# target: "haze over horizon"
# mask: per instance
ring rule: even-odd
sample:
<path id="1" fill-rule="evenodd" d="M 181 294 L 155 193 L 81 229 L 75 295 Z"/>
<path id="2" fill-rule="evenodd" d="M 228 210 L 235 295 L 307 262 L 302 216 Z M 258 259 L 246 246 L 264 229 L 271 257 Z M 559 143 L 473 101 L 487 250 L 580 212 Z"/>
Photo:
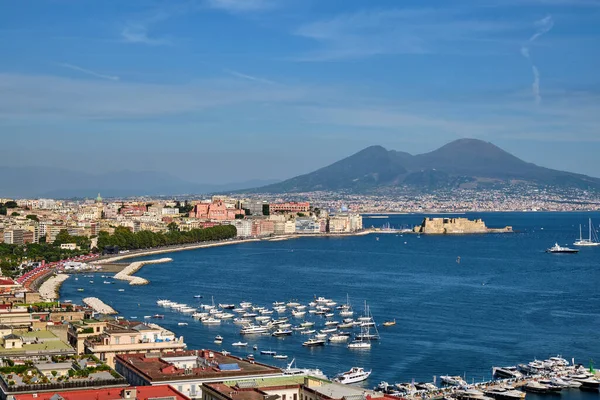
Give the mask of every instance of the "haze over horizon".
<path id="1" fill-rule="evenodd" d="M 374 144 L 413 154 L 426 153 L 456 139 L 468 137 L 489 141 L 526 161 L 546 167 L 597 176 L 600 147 L 600 54 L 597 50 L 600 37 L 600 0 L 509 0 L 431 1 L 426 4 L 415 0 L 403 1 L 227 0 L 75 2 L 64 0 L 37 2 L 35 7 L 22 2 L 2 2 L 0 8 L 0 111 L 0 166 L 47 166 L 98 174 L 121 170 L 166 172 L 192 182 L 212 184 L 264 179 L 282 180 L 320 168 Z"/>

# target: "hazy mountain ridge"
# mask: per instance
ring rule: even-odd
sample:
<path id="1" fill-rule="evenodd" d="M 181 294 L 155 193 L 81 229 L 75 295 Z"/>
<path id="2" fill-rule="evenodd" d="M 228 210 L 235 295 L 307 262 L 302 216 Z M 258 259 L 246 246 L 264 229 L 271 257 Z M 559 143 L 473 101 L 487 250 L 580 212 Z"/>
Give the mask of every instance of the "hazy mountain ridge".
<path id="1" fill-rule="evenodd" d="M 386 149 L 380 146 L 371 146 L 337 162 L 313 172 L 292 178 L 282 182 L 258 188 L 256 192 L 272 193 L 341 190 L 359 191 L 388 186 L 408 185 L 414 187 L 431 189 L 457 187 L 467 184 L 480 186 L 492 183 L 507 183 L 511 181 L 521 181 L 534 184 L 600 190 L 600 179 L 578 174 L 550 169 L 526 162 L 490 143 L 475 139 L 460 139 L 447 144 L 431 152 L 417 155 Z"/>

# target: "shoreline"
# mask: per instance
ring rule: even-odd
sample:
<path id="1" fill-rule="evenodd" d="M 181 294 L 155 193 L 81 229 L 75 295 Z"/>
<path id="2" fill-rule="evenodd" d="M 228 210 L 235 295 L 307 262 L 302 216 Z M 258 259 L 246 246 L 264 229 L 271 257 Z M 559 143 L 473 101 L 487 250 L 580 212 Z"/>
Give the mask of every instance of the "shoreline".
<path id="1" fill-rule="evenodd" d="M 143 261 L 133 262 L 116 274 L 115 274 L 113 278 L 119 280 L 128 281 L 130 285 L 144 285 L 151 282 L 144 278 L 133 276 L 133 274 L 146 265 L 153 264 L 167 263 L 174 261 L 170 258 L 162 258 L 160 259 Z"/>
<path id="2" fill-rule="evenodd" d="M 109 315 L 118 314 L 118 312 L 98 298 L 94 297 L 87 297 L 82 300 L 84 304 L 90 307 L 95 311 L 101 314 Z"/>
<path id="3" fill-rule="evenodd" d="M 65 281 L 71 276 L 67 274 L 58 274 L 51 277 L 42 283 L 38 290 L 41 298 L 47 301 L 53 301 L 59 299 L 59 291 L 62 284 Z"/>

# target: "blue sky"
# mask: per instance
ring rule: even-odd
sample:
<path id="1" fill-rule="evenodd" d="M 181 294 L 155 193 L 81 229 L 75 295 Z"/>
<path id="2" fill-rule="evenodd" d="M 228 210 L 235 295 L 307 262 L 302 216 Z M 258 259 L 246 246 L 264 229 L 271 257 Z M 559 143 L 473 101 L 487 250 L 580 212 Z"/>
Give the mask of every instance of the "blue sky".
<path id="1" fill-rule="evenodd" d="M 472 137 L 493 142 L 520 157 L 545 166 L 599 176 L 600 141 L 600 0 L 472 0 L 468 1 L 360 0 L 214 0 L 160 1 L 85 0 L 5 1 L 0 3 L 0 157 L 2 165 L 56 166 L 87 171 L 160 170 L 208 183 L 264 178 L 282 179 L 310 171 L 373 144 L 413 153 L 427 152 L 457 138 Z"/>

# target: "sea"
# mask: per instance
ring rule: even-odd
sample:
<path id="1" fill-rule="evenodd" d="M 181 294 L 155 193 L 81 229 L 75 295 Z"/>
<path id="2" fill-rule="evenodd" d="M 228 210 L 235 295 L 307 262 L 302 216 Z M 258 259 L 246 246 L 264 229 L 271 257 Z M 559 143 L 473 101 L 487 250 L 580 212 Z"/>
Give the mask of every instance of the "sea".
<path id="1" fill-rule="evenodd" d="M 600 247 L 581 248 L 579 254 L 549 254 L 544 251 L 555 244 L 570 245 L 579 237 L 579 223 L 587 231 L 588 217 L 600 224 L 600 213 L 512 212 L 434 215 L 438 217 L 482 218 L 489 227 L 513 226 L 514 233 L 505 234 L 433 235 L 386 233 L 339 237 L 304 237 L 282 241 L 264 241 L 170 253 L 160 256 L 174 259 L 171 263 L 145 266 L 135 274 L 151 281 L 146 286 L 130 286 L 125 282 L 104 285 L 99 272 L 94 278 L 72 277 L 62 285 L 59 298 L 79 303 L 83 297 L 96 296 L 120 312 L 123 317 L 143 321 L 146 315 L 164 314 L 164 320 L 152 320 L 182 336 L 190 349 L 226 350 L 243 357 L 253 352 L 257 361 L 283 367 L 294 358 L 298 367 L 319 368 L 330 377 L 357 365 L 374 372 L 363 385 L 374 388 L 379 382 L 439 382 L 439 375 L 462 375 L 468 383 L 490 380 L 493 366 L 507 366 L 558 355 L 586 366 L 593 360 L 600 360 Z M 275 301 L 308 303 L 319 295 L 343 304 L 349 299 L 357 317 L 364 312 L 365 301 L 373 315 L 381 337 L 369 350 L 349 350 L 344 343 L 308 348 L 301 346 L 308 336 L 295 333 L 291 336 L 280 338 L 260 335 L 240 336 L 240 327 L 229 321 L 217 326 L 206 326 L 189 316 L 158 306 L 156 300 L 167 299 L 190 305 L 249 302 L 270 308 Z M 425 214 L 364 216 L 363 226 L 405 228 L 420 224 Z M 562 392 L 561 397 L 576 400 L 598 399 L 599 394 L 570 389 Z M 289 356 L 286 361 L 259 354 L 259 350 L 270 350 Z M 325 318 L 306 316 L 322 329 Z M 231 343 L 248 341 L 248 348 L 235 348 Z M 216 334 L 225 338 L 221 346 L 214 343 Z M 395 319 L 396 326 L 384 327 L 382 322 Z M 294 326 L 303 320 L 290 318 Z M 152 256 L 127 261 L 157 258 Z M 528 394 L 534 400 L 539 396 Z"/>

